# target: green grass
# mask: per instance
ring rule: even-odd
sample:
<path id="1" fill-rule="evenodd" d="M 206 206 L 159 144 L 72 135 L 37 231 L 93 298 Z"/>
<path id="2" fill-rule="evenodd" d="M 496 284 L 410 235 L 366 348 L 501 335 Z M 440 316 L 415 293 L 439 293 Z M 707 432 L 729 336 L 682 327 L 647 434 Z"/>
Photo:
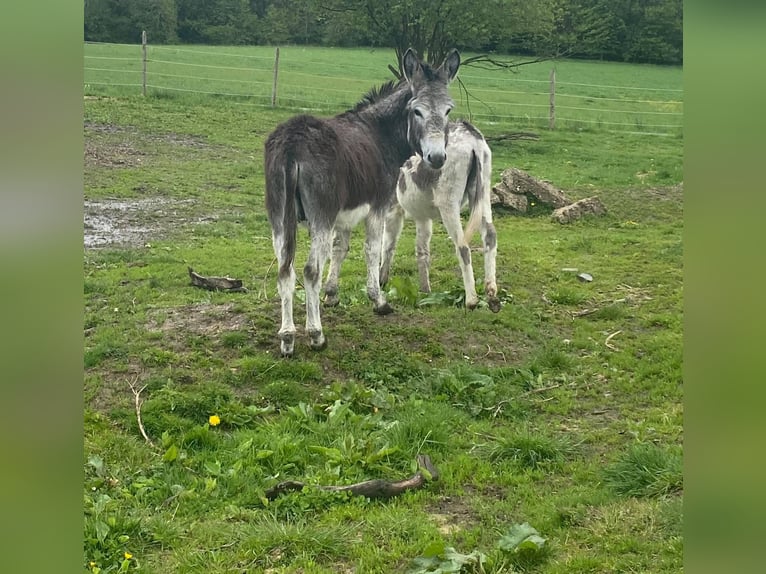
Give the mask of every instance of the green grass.
<path id="1" fill-rule="evenodd" d="M 556 114 L 558 127 L 579 131 L 657 133 L 678 137 L 681 133 L 683 105 L 681 68 L 646 65 L 625 66 L 618 63 L 560 60 L 523 65 L 515 71 L 496 71 L 467 67 L 460 71 L 463 88 L 453 88 L 457 104 L 456 113 L 486 125 L 512 125 L 538 128 L 548 125 L 550 71 L 556 70 Z M 267 46 L 198 47 L 194 46 L 149 46 L 147 53 L 147 92 L 168 100 L 214 98 L 250 107 L 269 107 L 271 103 L 275 49 Z M 330 111 L 351 107 L 372 86 L 393 78 L 387 68 L 394 58 L 392 49 L 346 49 L 288 46 L 280 48 L 278 98 L 280 107 Z M 85 93 L 96 95 L 141 94 L 142 76 L 141 46 L 85 43 Z M 566 160 L 574 167 L 580 159 L 571 157 Z M 529 58 L 513 56 L 512 61 L 520 63 Z"/>
<path id="2" fill-rule="evenodd" d="M 679 491 L 682 487 L 682 461 L 679 449 L 665 449 L 650 443 L 633 445 L 623 453 L 605 471 L 605 480 L 617 493 L 629 496 L 656 496 Z"/>
<path id="3" fill-rule="evenodd" d="M 597 194 L 608 209 L 607 216 L 564 226 L 552 223 L 544 213 L 521 217 L 497 211 L 498 279 L 505 304 L 498 315 L 482 308 L 470 313 L 458 306 L 461 282 L 453 247 L 439 222 L 434 225 L 430 305 L 415 292 L 414 228 L 406 224 L 392 272 L 396 313 L 375 317 L 364 293 L 363 232 L 357 230 L 341 275 L 340 306 L 322 311 L 329 348 L 315 354 L 299 329 L 294 360 L 279 359 L 279 309 L 270 232 L 263 208 L 262 143 L 269 132 L 295 110 L 254 106 L 233 98 L 187 94 L 141 97 L 127 89 L 90 87 L 85 102 L 85 197 L 89 202 L 122 201 L 134 207 L 119 212 L 109 239 L 121 239 L 128 227 L 142 230 L 136 238 L 84 252 L 85 349 L 84 569 L 91 572 L 194 573 L 198 572 L 371 573 L 405 572 L 434 542 L 467 554 L 477 550 L 495 558 L 486 572 L 678 572 L 682 566 L 680 474 L 682 431 L 682 139 L 563 125 L 553 132 L 537 126 L 539 141 L 493 142 L 493 179 L 511 165 L 553 182 L 575 199 Z M 440 471 L 440 480 L 388 502 L 351 499 L 310 489 L 266 502 L 263 494 L 278 482 L 292 478 L 310 485 L 351 483 L 374 478 L 397 480 L 412 474 L 416 454 L 429 453 Z M 335 85 L 349 91 L 349 104 L 386 75 L 387 52 L 284 48 L 283 60 L 303 73 L 358 75 L 360 82 Z M 680 86 L 680 69 L 562 61 L 557 76 L 569 65 L 582 84 Z M 530 557 L 499 557 L 495 544 L 513 525 L 528 522 L 546 539 L 545 551 Z M 189 286 L 188 265 L 203 274 L 242 278 L 248 293 L 212 293 Z M 525 122 L 477 117 L 476 122 L 487 135 L 526 129 Z M 154 447 L 141 437 L 132 387 L 138 392 L 143 426 Z M 299 267 L 307 256 L 308 234 L 299 231 Z M 581 284 L 567 266 L 592 274 L 593 282 Z M 271 58 L 271 49 L 231 48 Z M 336 97 L 327 107 L 338 112 L 345 104 Z M 180 52 L 198 63 L 219 62 Z M 354 66 L 330 65 L 345 56 Z M 296 304 L 296 323 L 302 323 L 304 310 Z M 466 78 L 490 73 L 464 70 Z"/>

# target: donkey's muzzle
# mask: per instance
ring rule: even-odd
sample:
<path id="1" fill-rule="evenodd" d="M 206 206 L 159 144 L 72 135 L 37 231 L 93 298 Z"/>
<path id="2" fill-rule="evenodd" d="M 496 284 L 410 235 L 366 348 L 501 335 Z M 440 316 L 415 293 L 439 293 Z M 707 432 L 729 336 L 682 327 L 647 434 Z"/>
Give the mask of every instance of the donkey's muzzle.
<path id="1" fill-rule="evenodd" d="M 446 160 L 446 153 L 442 152 L 430 152 L 424 157 L 431 168 L 436 169 L 440 169 L 444 164 Z"/>

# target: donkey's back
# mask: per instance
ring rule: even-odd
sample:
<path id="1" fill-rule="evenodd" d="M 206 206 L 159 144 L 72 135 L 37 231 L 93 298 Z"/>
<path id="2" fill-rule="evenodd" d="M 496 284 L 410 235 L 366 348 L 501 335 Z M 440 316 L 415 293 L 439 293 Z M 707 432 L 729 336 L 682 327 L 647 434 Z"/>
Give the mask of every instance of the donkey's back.
<path id="1" fill-rule="evenodd" d="M 282 201 L 286 200 L 281 171 L 287 172 L 295 199 L 297 221 L 307 221 L 310 230 L 320 226 L 333 224 L 341 211 L 357 209 L 362 204 L 378 209 L 387 206 L 392 194 L 390 186 L 380 185 L 382 181 L 393 179 L 392 166 L 387 166 L 373 133 L 366 125 L 343 117 L 319 118 L 308 115 L 301 115 L 292 118 L 277 127 L 267 140 L 265 147 L 266 181 L 266 208 L 272 224 L 279 219 Z"/>

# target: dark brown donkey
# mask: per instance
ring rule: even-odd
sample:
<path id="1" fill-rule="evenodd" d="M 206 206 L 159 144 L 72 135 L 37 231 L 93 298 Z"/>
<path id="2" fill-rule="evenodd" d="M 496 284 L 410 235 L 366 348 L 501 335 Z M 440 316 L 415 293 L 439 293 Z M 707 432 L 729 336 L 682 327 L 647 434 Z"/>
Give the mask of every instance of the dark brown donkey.
<path id="1" fill-rule="evenodd" d="M 320 349 L 327 345 L 320 319 L 320 286 L 323 269 L 332 251 L 332 263 L 325 288 L 328 304 L 337 303 L 338 270 L 346 253 L 351 229 L 364 218 L 366 226 L 367 295 L 373 302 L 375 312 L 382 315 L 392 311 L 379 285 L 382 245 L 385 216 L 396 199 L 396 184 L 400 166 L 415 152 L 434 169 L 440 169 L 446 160 L 447 117 L 454 104 L 448 92 L 448 85 L 456 76 L 460 63 L 459 53 L 453 49 L 438 69 L 422 62 L 411 48 L 404 54 L 402 62 L 404 77 L 398 84 L 389 83 L 371 92 L 353 109 L 332 118 L 321 119 L 301 114 L 278 126 L 265 143 L 266 208 L 272 228 L 273 244 L 278 263 L 278 289 L 281 300 L 282 324 L 278 333 L 283 357 L 293 355 L 296 330 L 293 319 L 293 300 L 295 281 L 294 263 L 298 222 L 306 221 L 311 239 L 308 261 L 303 269 L 306 305 L 306 330 L 311 348 Z"/>

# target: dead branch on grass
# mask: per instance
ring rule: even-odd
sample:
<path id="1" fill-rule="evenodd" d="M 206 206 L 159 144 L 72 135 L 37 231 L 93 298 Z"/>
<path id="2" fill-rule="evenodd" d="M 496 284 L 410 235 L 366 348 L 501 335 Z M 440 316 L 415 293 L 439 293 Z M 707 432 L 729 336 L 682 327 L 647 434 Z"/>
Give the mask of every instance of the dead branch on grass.
<path id="1" fill-rule="evenodd" d="M 242 280 L 228 277 L 222 277 L 214 276 L 206 277 L 198 274 L 190 267 L 188 267 L 188 273 L 191 279 L 191 285 L 213 291 L 244 292 L 248 291 L 242 284 Z"/>
<path id="2" fill-rule="evenodd" d="M 268 297 L 268 293 L 266 287 L 266 283 L 270 272 L 273 266 L 277 259 L 275 256 L 272 260 L 268 268 L 267 269 L 263 279 L 261 288 L 259 292 L 259 296 L 266 300 Z"/>
<path id="3" fill-rule="evenodd" d="M 353 495 L 385 499 L 399 495 L 409 490 L 421 487 L 430 481 L 436 481 L 439 477 L 439 473 L 428 455 L 417 455 L 417 462 L 419 470 L 416 474 L 400 481 L 392 482 L 381 479 L 370 480 L 350 485 L 335 486 L 308 485 L 298 481 L 284 481 L 266 491 L 264 495 L 266 499 L 273 500 L 284 493 L 303 490 L 304 486 L 311 486 L 319 490 L 330 492 L 348 492 Z"/>
<path id="4" fill-rule="evenodd" d="M 494 142 L 516 140 L 539 140 L 539 135 L 533 132 L 525 132 L 513 132 L 501 134 L 486 136 L 485 139 L 488 142 Z"/>
<path id="5" fill-rule="evenodd" d="M 504 353 L 501 351 L 492 351 L 492 350 L 489 344 L 486 344 L 486 345 L 488 349 L 487 353 L 484 356 L 484 358 L 488 357 L 491 354 L 497 354 L 501 356 L 503 361 L 503 362 L 507 362 Z"/>
<path id="6" fill-rule="evenodd" d="M 580 311 L 574 312 L 570 312 L 570 315 L 571 313 L 573 319 L 579 317 L 586 316 L 597 312 L 600 311 L 600 308 L 595 308 L 591 309 L 587 308 Z"/>
<path id="7" fill-rule="evenodd" d="M 149 445 L 154 448 L 155 446 L 153 442 L 147 434 L 142 421 L 141 412 L 141 407 L 143 403 L 140 398 L 141 392 L 145 389 L 147 385 L 143 385 L 140 389 L 136 389 L 135 383 L 136 383 L 138 379 L 137 375 L 134 380 L 128 383 L 131 390 L 134 396 L 135 410 L 140 433 Z"/>
<path id="8" fill-rule="evenodd" d="M 492 418 L 496 418 L 502 410 L 503 405 L 511 402 L 514 400 L 534 394 L 543 392 L 557 388 L 562 385 L 558 383 L 556 384 L 529 390 L 509 399 L 505 399 L 496 404 L 489 407 L 483 407 L 483 410 L 488 411 L 493 411 Z M 549 400 L 554 397 L 549 398 L 544 400 Z M 459 407 L 464 405 L 455 405 Z"/>
<path id="9" fill-rule="evenodd" d="M 622 330 L 618 330 L 607 337 L 604 344 L 607 347 L 614 351 L 618 351 L 619 350 L 615 346 L 610 343 L 611 339 L 622 332 Z"/>

